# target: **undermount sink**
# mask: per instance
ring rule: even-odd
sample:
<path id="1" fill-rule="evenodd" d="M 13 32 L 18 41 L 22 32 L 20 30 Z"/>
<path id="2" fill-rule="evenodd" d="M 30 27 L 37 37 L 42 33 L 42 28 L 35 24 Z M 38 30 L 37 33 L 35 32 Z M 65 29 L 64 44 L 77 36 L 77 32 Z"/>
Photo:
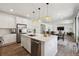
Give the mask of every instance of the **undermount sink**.
<path id="1" fill-rule="evenodd" d="M 29 34 L 31 35 L 27 35 L 30 36 L 36 36 L 32 34 Z"/>

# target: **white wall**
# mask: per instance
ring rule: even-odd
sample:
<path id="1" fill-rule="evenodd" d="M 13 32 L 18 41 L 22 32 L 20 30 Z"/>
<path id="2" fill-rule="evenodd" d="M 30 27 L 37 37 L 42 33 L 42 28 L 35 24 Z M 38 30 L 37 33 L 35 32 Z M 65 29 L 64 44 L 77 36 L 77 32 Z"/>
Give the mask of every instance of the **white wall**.
<path id="1" fill-rule="evenodd" d="M 64 20 L 60 21 L 56 21 L 53 23 L 52 24 L 52 31 L 56 31 L 57 33 L 57 27 L 62 26 L 64 26 L 64 31 L 67 32 L 73 32 L 73 23 L 72 22 L 68 23 L 62 22 Z"/>

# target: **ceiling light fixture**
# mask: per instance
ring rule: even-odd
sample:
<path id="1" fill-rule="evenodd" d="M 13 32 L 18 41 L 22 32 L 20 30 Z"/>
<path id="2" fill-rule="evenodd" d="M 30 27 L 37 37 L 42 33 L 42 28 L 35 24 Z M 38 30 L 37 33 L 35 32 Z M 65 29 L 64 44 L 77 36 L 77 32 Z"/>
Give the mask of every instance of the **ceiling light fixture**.
<path id="1" fill-rule="evenodd" d="M 40 17 L 40 9 L 42 8 L 38 8 L 38 18 L 37 19 L 33 18 L 34 19 L 31 21 L 35 24 L 38 24 L 38 21 L 40 23 L 41 22 Z M 35 12 L 36 11 L 31 12 L 33 13 L 33 17 L 34 17 Z"/>
<path id="2" fill-rule="evenodd" d="M 49 3 L 46 3 L 47 7 L 46 13 L 47 15 L 42 17 L 44 20 L 48 22 L 49 21 L 51 21 L 51 17 L 49 15 L 48 17 L 48 13 L 49 9 L 48 11 L 49 7 L 48 9 Z"/>
<path id="3" fill-rule="evenodd" d="M 49 17 L 48 14 L 49 9 L 48 11 L 49 7 L 48 9 L 49 3 L 46 3 L 47 7 L 47 16 L 45 16 L 46 20 L 48 21 L 52 20 L 51 19 L 50 15 Z"/>
<path id="4" fill-rule="evenodd" d="M 35 24 L 37 23 L 35 18 L 34 17 L 35 11 L 32 12 L 33 16 L 32 23 Z"/>
<path id="5" fill-rule="evenodd" d="M 33 20 L 34 18 L 35 11 L 32 12 L 33 16 Z"/>
<path id="6" fill-rule="evenodd" d="M 47 7 L 47 17 L 48 15 L 48 7 L 49 3 L 46 3 Z"/>
<path id="7" fill-rule="evenodd" d="M 40 19 L 40 8 L 38 8 L 39 13 L 38 14 L 38 19 Z"/>
<path id="8" fill-rule="evenodd" d="M 38 22 L 41 22 L 40 17 L 40 9 L 42 8 L 38 8 L 38 13 L 39 11 L 38 16 Z"/>

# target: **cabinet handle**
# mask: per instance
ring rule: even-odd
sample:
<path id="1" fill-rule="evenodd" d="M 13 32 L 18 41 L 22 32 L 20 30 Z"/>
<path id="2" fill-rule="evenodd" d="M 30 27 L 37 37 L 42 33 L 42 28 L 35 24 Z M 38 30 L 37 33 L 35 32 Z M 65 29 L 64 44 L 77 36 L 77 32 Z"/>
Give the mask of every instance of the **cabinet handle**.
<path id="1" fill-rule="evenodd" d="M 34 43 L 39 44 L 41 43 L 39 42 L 33 41 Z"/>

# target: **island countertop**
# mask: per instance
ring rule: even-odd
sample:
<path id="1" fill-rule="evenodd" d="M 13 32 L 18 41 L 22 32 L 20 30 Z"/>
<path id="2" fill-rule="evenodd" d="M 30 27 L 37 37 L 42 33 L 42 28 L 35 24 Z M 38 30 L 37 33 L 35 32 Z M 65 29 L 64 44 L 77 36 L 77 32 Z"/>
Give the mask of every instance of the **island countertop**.
<path id="1" fill-rule="evenodd" d="M 58 37 L 55 35 L 50 35 L 45 37 L 43 34 L 37 34 L 34 36 L 28 36 L 31 34 L 21 34 L 22 36 L 26 36 L 30 38 L 34 39 L 45 42 L 45 41 L 49 41 L 48 40 L 53 38 L 53 39 Z"/>

